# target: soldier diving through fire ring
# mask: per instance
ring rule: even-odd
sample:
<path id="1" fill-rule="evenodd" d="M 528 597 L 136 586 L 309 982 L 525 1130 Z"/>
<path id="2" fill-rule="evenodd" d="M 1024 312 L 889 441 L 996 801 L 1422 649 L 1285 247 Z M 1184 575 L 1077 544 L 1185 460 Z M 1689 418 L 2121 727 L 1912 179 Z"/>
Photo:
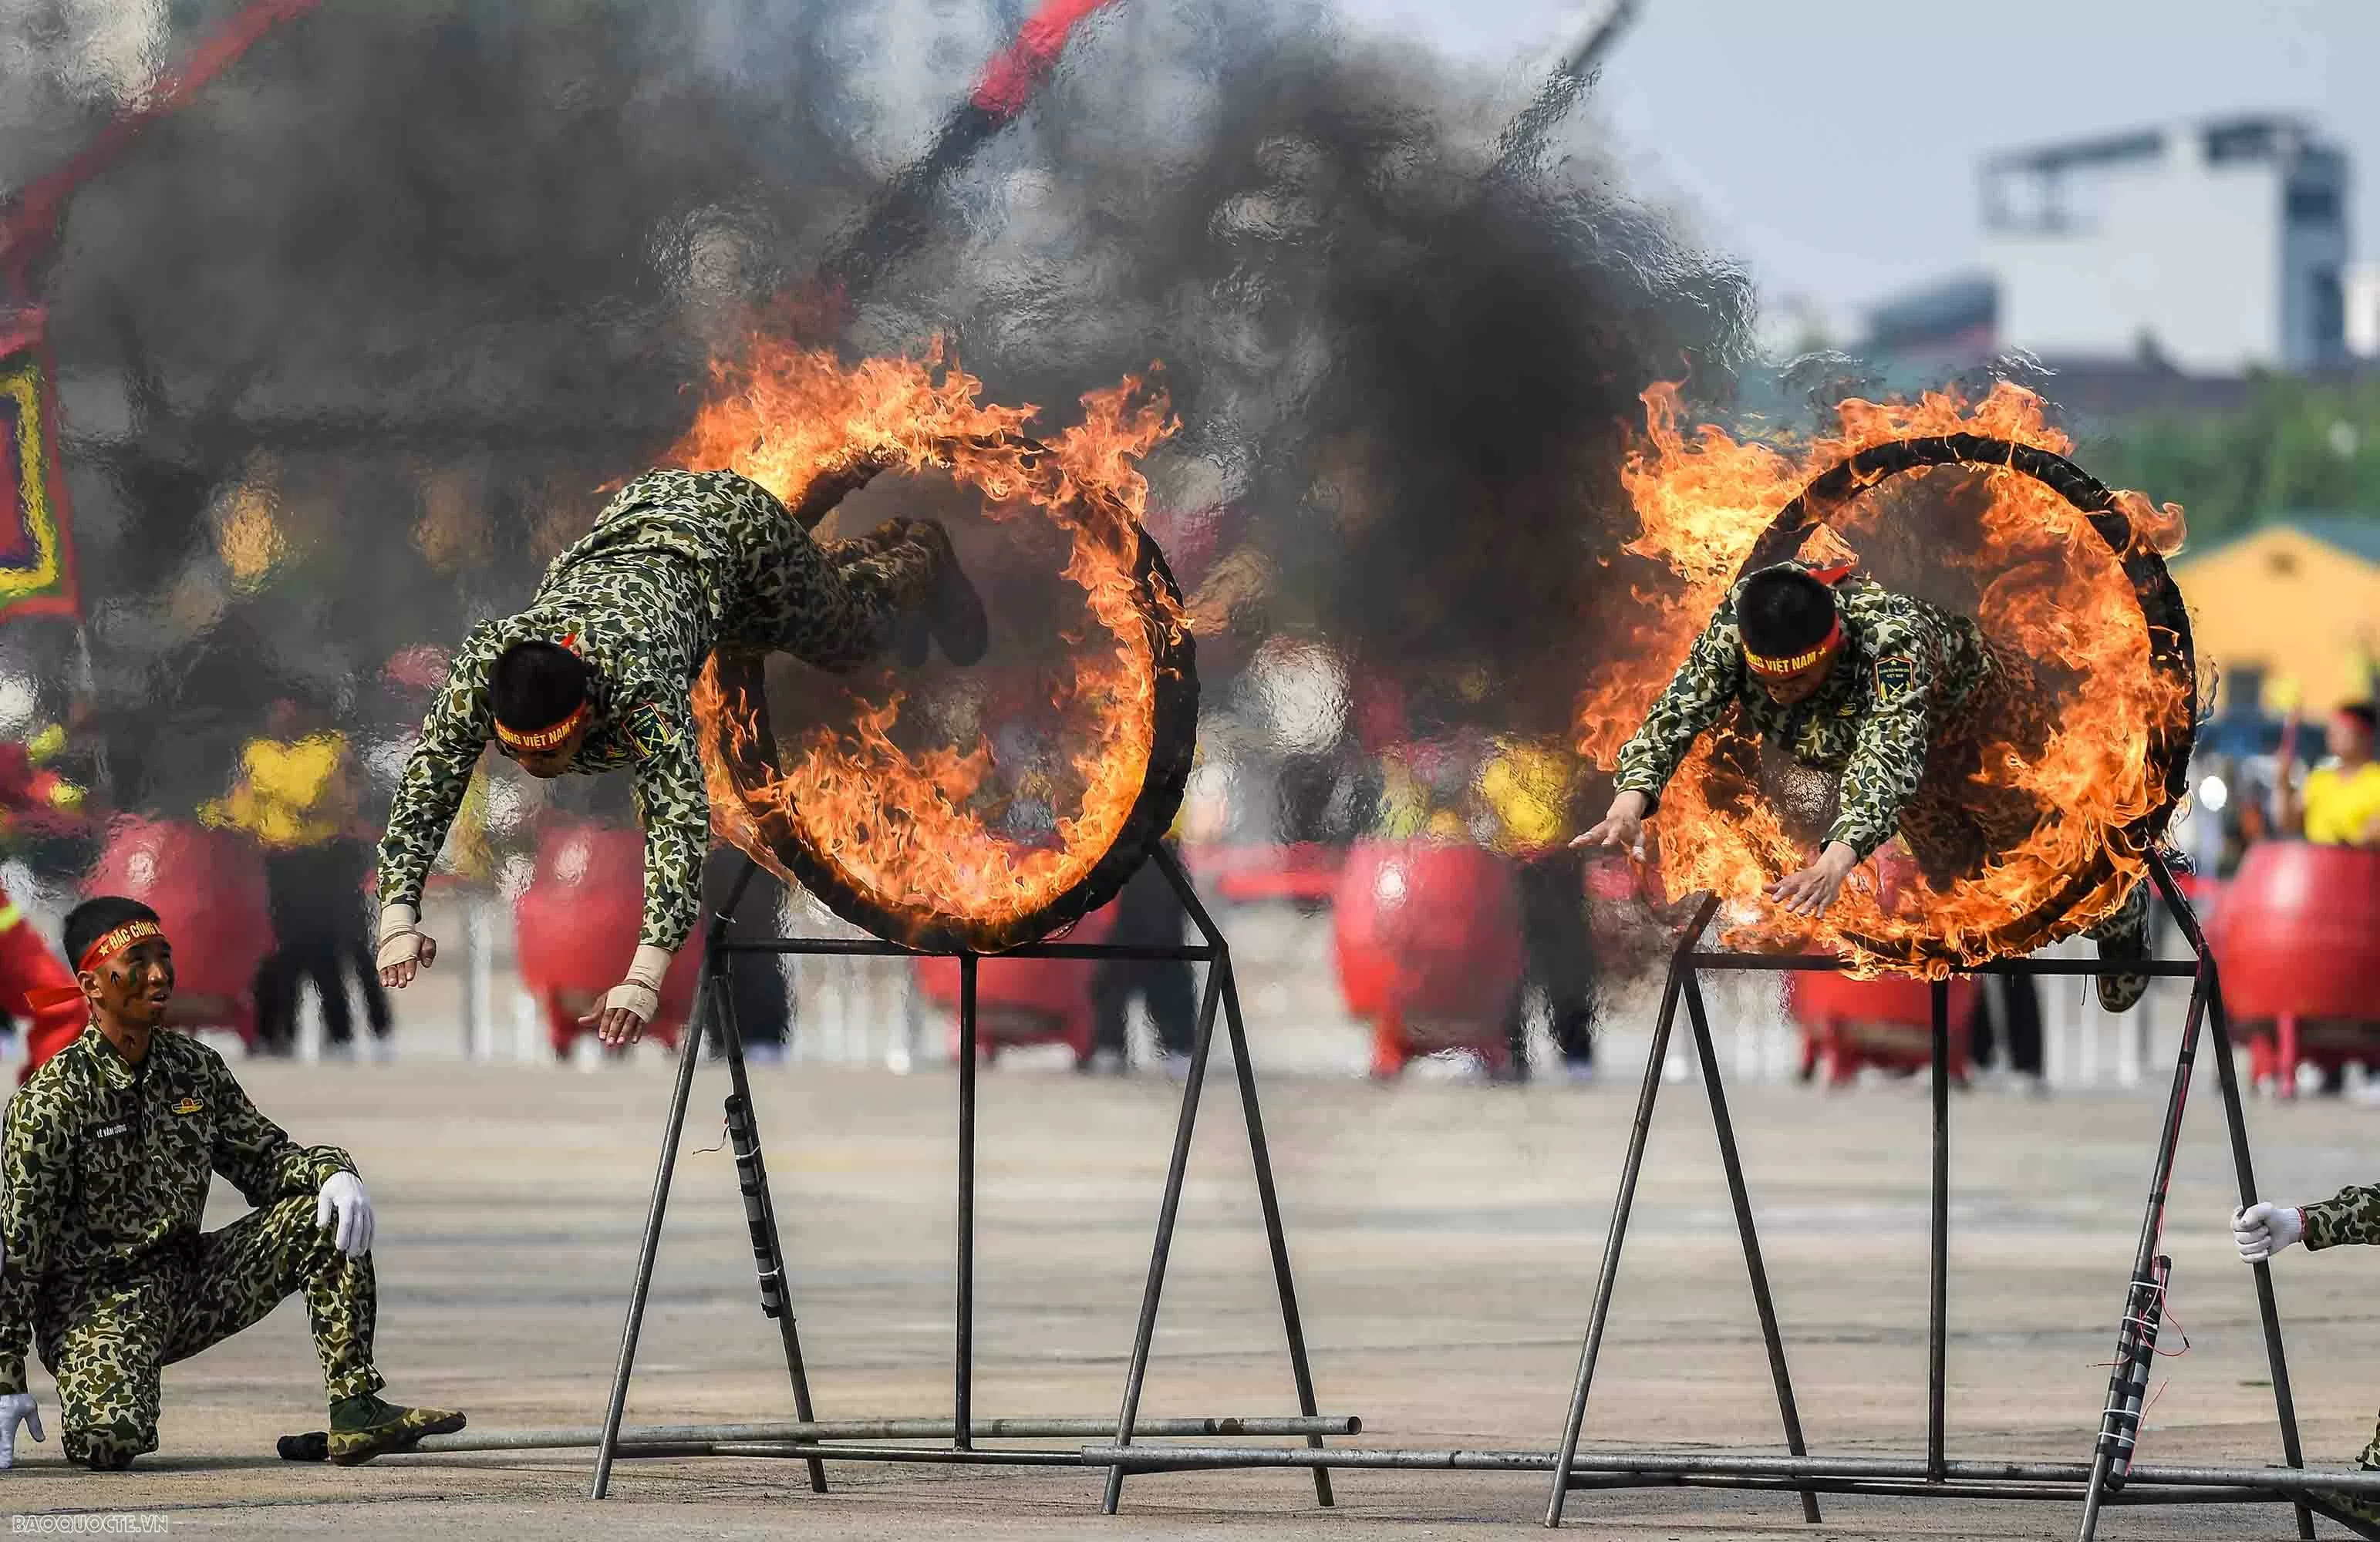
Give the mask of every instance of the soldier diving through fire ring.
<path id="1" fill-rule="evenodd" d="M 1977 782 L 1988 744 L 2003 741 L 2035 753 L 2049 736 L 2048 699 L 2022 656 L 1990 642 L 1973 620 L 1891 591 L 1850 568 L 1789 561 L 1750 574 L 1723 602 L 1619 759 L 1615 796 L 1603 820 L 1572 844 L 1635 848 L 1664 789 L 1695 740 L 1734 706 L 1736 719 L 1713 757 L 1713 807 L 1815 772 L 1837 779 L 1816 860 L 1771 886 L 1767 894 L 1792 914 L 1815 917 L 1831 906 L 1851 872 L 1898 832 L 1930 885 L 1942 890 L 2022 843 L 2046 813 L 2029 793 Z M 2090 930 L 2105 961 L 2135 965 L 2149 956 L 2147 887 L 2135 884 L 2122 906 Z M 2149 977 L 2133 971 L 2097 976 L 2098 999 L 2108 1012 L 2126 1012 L 2144 994 Z"/>
<path id="2" fill-rule="evenodd" d="M 303 1294 L 330 1402 L 329 1459 L 352 1465 L 464 1427 L 462 1413 L 385 1403 L 371 1354 L 376 1309 L 372 1207 L 350 1156 L 334 1146 L 301 1147 L 254 1108 L 219 1055 L 194 1038 L 161 1027 L 174 988 L 172 949 L 153 911 L 128 898 L 99 897 L 81 904 L 66 919 L 63 940 L 90 1016 L 83 1033 L 41 1066 L 9 1103 L 0 1153 L 0 1469 L 13 1465 L 18 1427 L 45 1439 L 24 1365 L 29 1336 L 57 1379 L 65 1456 L 95 1471 L 120 1471 L 157 1446 L 161 1366 L 203 1351 L 261 1320 L 290 1294 Z M 212 1174 L 228 1178 L 255 1208 L 215 1232 L 200 1231 Z"/>
<path id="3" fill-rule="evenodd" d="M 475 625 L 456 657 L 401 777 L 379 857 L 378 966 L 384 985 L 404 988 L 437 952 L 418 923 L 422 887 L 487 742 L 536 777 L 629 769 L 646 839 L 641 939 L 625 978 L 585 1021 L 607 1046 L 634 1042 L 656 1015 L 664 971 L 697 921 L 710 822 L 689 693 L 714 649 L 753 655 L 778 650 L 828 670 L 851 670 L 895 646 L 914 666 L 929 637 L 954 664 L 973 664 L 987 649 L 988 618 L 939 524 L 895 518 L 860 539 L 822 546 L 769 491 L 735 473 L 654 470 L 629 481 L 598 516 L 591 530 L 554 560 L 524 612 Z M 865 467 L 832 479 L 843 492 L 875 472 Z"/>

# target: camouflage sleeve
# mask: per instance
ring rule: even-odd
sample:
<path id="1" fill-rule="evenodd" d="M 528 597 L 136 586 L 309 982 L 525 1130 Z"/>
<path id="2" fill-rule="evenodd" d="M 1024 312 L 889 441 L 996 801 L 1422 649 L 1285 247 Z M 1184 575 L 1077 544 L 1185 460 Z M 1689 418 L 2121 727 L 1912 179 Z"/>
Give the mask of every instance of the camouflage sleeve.
<path id="1" fill-rule="evenodd" d="M 5 1135 L 0 1135 L 0 1182 L 6 1184 L 0 1198 L 0 1247 L 5 1247 L 5 1259 L 0 1259 L 0 1394 L 27 1391 L 25 1364 L 36 1293 L 46 1271 L 50 1245 L 64 1221 L 73 1187 L 72 1153 L 62 1111 L 44 1099 L 37 1086 L 18 1091 L 7 1106 Z"/>
<path id="2" fill-rule="evenodd" d="M 2311 1251 L 2345 1244 L 2380 1244 L 2380 1187 L 2349 1185 L 2331 1199 L 2301 1207 L 2304 1221 L 2304 1245 Z"/>
<path id="3" fill-rule="evenodd" d="M 1879 626 L 1874 638 L 1870 705 L 1841 777 L 1838 816 L 1823 842 L 1850 844 L 1863 861 L 1895 833 L 1902 809 L 1921 783 L 1930 747 L 1932 706 L 1939 666 L 1939 650 L 1930 629 L 1919 623 L 1893 621 Z"/>
<path id="4" fill-rule="evenodd" d="M 215 1113 L 212 1168 L 234 1184 L 252 1207 L 262 1208 L 282 1199 L 316 1193 L 331 1173 L 357 1171 L 347 1152 L 334 1147 L 300 1147 L 253 1105 L 225 1063 L 209 1049 Z"/>
<path id="5" fill-rule="evenodd" d="M 635 708 L 625 724 L 638 756 L 632 788 L 645 834 L 644 902 L 639 942 L 675 951 L 692 931 L 699 912 L 702 868 L 710 844 L 710 810 L 688 701 L 681 695 Z"/>
<path id="6" fill-rule="evenodd" d="M 481 624 L 467 640 L 423 722 L 419 737 L 398 782 L 378 859 L 379 903 L 419 905 L 424 885 L 494 725 L 486 688 L 494 651 L 492 629 Z"/>
<path id="7" fill-rule="evenodd" d="M 1636 792 L 1646 797 L 1649 808 L 1658 807 L 1662 792 L 1695 740 L 1716 722 L 1741 688 L 1744 665 L 1731 604 L 1723 604 L 1693 645 L 1686 659 L 1638 729 L 1620 752 L 1614 782 L 1615 792 Z"/>

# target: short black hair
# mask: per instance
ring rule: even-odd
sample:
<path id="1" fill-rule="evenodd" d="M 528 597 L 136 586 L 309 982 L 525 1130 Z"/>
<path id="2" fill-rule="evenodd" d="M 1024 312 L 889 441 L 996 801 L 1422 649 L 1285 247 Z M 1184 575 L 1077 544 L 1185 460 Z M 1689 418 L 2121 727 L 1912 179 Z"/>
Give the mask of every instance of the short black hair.
<path id="1" fill-rule="evenodd" d="M 95 941 L 124 924 L 140 920 L 159 921 L 156 912 L 143 903 L 124 896 L 103 895 L 85 900 L 67 914 L 63 924 L 61 940 L 65 957 L 70 968 L 79 969 L 81 956 Z"/>
<path id="2" fill-rule="evenodd" d="M 2375 728 L 2380 728 L 2380 711 L 2372 701 L 2360 701 L 2343 705 L 2336 710 L 2338 713 L 2350 717 L 2359 722 L 2367 735 L 2375 732 Z"/>
<path id="3" fill-rule="evenodd" d="M 578 654 L 552 641 L 527 640 L 511 644 L 499 654 L 491 671 L 490 692 L 495 718 L 507 727 L 527 733 L 547 728 L 565 719 L 587 699 L 588 669 Z"/>
<path id="4" fill-rule="evenodd" d="M 1780 565 L 1763 569 L 1748 577 L 1738 590 L 1736 607 L 1738 627 L 1745 647 L 1755 652 L 1773 657 L 1792 657 L 1820 646 L 1834 628 L 1838 616 L 1835 599 L 1828 587 L 1799 566 Z"/>

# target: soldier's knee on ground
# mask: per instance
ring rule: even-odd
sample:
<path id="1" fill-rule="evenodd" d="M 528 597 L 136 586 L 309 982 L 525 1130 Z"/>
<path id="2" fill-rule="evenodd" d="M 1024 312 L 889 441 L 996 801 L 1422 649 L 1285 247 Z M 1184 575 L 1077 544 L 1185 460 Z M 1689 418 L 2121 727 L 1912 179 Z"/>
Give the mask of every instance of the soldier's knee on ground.
<path id="1" fill-rule="evenodd" d="M 66 1459 L 96 1471 L 125 1471 L 138 1456 L 155 1450 L 157 1443 L 153 1427 L 143 1428 L 132 1420 L 122 1420 L 95 1427 L 67 1428 L 62 1433 L 61 1445 Z"/>

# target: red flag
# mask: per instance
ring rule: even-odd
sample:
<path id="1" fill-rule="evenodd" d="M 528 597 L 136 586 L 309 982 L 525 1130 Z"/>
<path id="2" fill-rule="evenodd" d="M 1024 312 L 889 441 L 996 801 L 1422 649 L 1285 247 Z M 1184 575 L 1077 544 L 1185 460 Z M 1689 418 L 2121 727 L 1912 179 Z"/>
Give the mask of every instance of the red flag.
<path id="1" fill-rule="evenodd" d="M 1022 24 L 1015 41 L 988 64 L 970 97 L 971 105 L 1003 122 L 1021 111 L 1062 53 L 1074 29 L 1084 19 L 1105 6 L 1111 0 L 1048 0 Z"/>
<path id="2" fill-rule="evenodd" d="M 67 497 L 57 455 L 55 398 L 41 312 L 32 311 L 0 320 L 0 614 L 75 613 L 78 610 Z"/>

